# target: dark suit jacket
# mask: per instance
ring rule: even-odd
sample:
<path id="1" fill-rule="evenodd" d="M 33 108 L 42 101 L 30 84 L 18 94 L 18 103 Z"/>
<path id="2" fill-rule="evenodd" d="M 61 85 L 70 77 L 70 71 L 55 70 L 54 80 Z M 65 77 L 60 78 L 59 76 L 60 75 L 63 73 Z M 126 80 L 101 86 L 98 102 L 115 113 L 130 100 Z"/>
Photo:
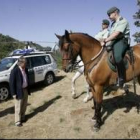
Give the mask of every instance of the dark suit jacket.
<path id="1" fill-rule="evenodd" d="M 22 74 L 20 69 L 19 66 L 17 66 L 11 71 L 10 78 L 10 88 L 12 97 L 14 95 L 16 95 L 16 98 L 19 99 L 23 99 L 23 87 L 22 89 L 23 79 Z M 28 85 L 27 90 L 28 88 L 28 93 L 30 96 L 29 83 L 29 78 L 28 71 L 26 68 L 25 70 L 27 77 L 27 81 Z"/>

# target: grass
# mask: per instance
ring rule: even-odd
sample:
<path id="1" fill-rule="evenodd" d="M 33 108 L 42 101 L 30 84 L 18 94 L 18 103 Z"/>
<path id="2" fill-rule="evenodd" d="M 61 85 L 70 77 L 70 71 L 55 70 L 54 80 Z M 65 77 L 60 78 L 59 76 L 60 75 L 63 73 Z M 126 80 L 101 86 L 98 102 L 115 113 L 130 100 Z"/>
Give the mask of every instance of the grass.
<path id="1" fill-rule="evenodd" d="M 49 102 L 45 100 L 44 102 L 43 100 L 43 105 L 44 105 Z"/>
<path id="2" fill-rule="evenodd" d="M 14 121 L 13 121 L 9 123 L 8 126 L 12 126 L 15 125 Z"/>
<path id="3" fill-rule="evenodd" d="M 62 57 L 60 53 L 56 53 L 58 54 L 54 54 L 56 55 L 54 56 L 57 62 L 58 69 L 61 69 L 62 65 Z"/>
<path id="4" fill-rule="evenodd" d="M 77 132 L 80 132 L 81 128 L 80 127 L 76 127 L 73 129 Z"/>
<path id="5" fill-rule="evenodd" d="M 60 95 L 60 92 L 55 93 L 58 95 Z"/>
<path id="6" fill-rule="evenodd" d="M 29 112 L 30 113 L 34 112 L 35 108 L 34 108 L 31 106 L 30 105 Z"/>
<path id="7" fill-rule="evenodd" d="M 60 118 L 60 123 L 64 122 L 64 118 Z"/>

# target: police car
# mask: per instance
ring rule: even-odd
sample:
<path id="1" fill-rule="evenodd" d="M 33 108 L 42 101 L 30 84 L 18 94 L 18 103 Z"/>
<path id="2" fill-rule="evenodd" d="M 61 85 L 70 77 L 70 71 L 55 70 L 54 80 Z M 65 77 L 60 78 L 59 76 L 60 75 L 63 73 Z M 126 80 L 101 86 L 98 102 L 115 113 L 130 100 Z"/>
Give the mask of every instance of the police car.
<path id="1" fill-rule="evenodd" d="M 45 85 L 49 85 L 53 83 L 57 74 L 58 70 L 57 68 L 57 64 L 55 60 L 51 54 L 47 54 L 43 52 L 31 52 L 27 54 L 24 52 L 25 53 L 12 54 L 12 56 L 7 57 L 3 58 L 0 62 L 0 101 L 5 100 L 9 97 L 10 93 L 9 86 L 9 80 L 10 74 L 12 69 L 16 66 L 18 58 L 23 54 L 27 61 L 27 66 L 29 74 L 29 81 L 30 85 L 32 85 L 38 82 L 43 81 Z"/>

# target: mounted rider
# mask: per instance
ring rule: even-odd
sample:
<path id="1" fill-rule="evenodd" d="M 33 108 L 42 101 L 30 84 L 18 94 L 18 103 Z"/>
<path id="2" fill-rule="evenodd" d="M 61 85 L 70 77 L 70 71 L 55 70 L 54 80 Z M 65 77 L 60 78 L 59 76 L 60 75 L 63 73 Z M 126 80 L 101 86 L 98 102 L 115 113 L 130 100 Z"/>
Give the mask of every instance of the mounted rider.
<path id="1" fill-rule="evenodd" d="M 107 38 L 109 35 L 109 31 L 108 27 L 109 29 L 109 24 L 110 24 L 109 20 L 105 19 L 103 19 L 102 22 L 102 30 L 98 33 L 96 34 L 94 38 L 101 42 L 102 42 L 102 40 Z"/>
<path id="2" fill-rule="evenodd" d="M 125 53 L 129 46 L 128 41 L 130 37 L 130 33 L 129 24 L 127 20 L 121 16 L 120 15 L 120 10 L 116 7 L 111 7 L 107 12 L 108 15 L 111 21 L 113 21 L 112 25 L 111 26 L 110 33 L 109 37 L 104 40 L 104 42 L 106 45 L 108 47 L 112 49 L 118 73 L 118 86 L 123 87 L 123 85 L 125 81 L 126 76 L 125 72 L 126 72 L 123 60 Z"/>

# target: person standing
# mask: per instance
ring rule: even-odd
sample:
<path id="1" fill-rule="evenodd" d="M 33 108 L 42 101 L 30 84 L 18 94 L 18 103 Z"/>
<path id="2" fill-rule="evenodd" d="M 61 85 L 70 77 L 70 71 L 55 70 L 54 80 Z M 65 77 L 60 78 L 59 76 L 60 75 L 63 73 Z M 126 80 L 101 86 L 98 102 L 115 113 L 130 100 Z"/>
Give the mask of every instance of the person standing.
<path id="1" fill-rule="evenodd" d="M 107 12 L 108 15 L 111 21 L 113 22 L 111 26 L 110 33 L 109 37 L 104 40 L 104 42 L 108 48 L 108 46 L 112 49 L 114 56 L 115 62 L 117 67 L 118 75 L 118 79 L 117 86 L 122 87 L 125 81 L 126 76 L 125 71 L 125 67 L 123 62 L 123 58 L 125 54 L 125 53 L 129 46 L 128 41 L 129 43 L 130 33 L 129 24 L 127 20 L 121 16 L 120 15 L 120 10 L 116 7 L 111 7 Z"/>
<path id="2" fill-rule="evenodd" d="M 29 81 L 28 70 L 26 68 L 26 60 L 22 55 L 18 60 L 18 62 L 14 69 L 11 71 L 10 78 L 10 86 L 11 94 L 15 101 L 15 125 L 20 127 L 21 125 L 22 127 L 22 122 L 26 121 L 25 120 L 25 114 L 27 106 L 28 96 L 29 95 L 30 95 L 29 85 Z"/>

